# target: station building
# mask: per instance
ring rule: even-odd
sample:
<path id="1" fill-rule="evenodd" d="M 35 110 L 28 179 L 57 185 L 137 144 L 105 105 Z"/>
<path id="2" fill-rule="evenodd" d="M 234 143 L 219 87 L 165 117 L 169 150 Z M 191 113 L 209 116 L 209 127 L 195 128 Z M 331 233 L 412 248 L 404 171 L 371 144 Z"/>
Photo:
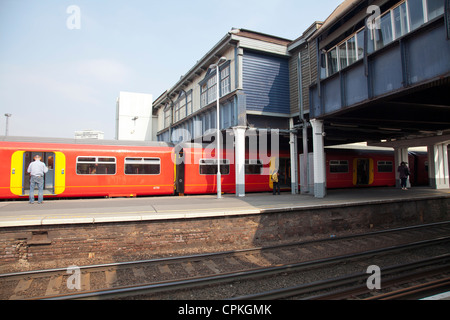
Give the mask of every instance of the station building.
<path id="1" fill-rule="evenodd" d="M 246 153 L 255 141 L 259 150 L 262 146 L 260 141 L 263 134 L 276 135 L 282 150 L 289 150 L 289 158 L 278 165 L 286 178 L 282 183 L 291 187 L 292 193 L 310 193 L 319 198 L 326 196 L 326 175 L 325 146 L 365 141 L 374 146 L 394 147 L 395 166 L 408 159 L 408 147 L 427 146 L 429 155 L 429 177 L 433 188 L 449 188 L 448 145 L 450 141 L 450 103 L 448 96 L 450 85 L 450 31 L 449 0 L 378 0 L 346 0 L 323 22 L 315 22 L 294 41 L 243 29 L 232 29 L 171 88 L 158 97 L 153 104 L 153 115 L 158 117 L 157 140 L 176 143 L 199 140 L 215 141 L 217 94 L 220 102 L 219 126 L 224 140 L 232 136 L 235 155 L 237 195 L 244 196 Z M 216 72 L 217 64 L 219 69 L 218 86 Z"/>
<path id="2" fill-rule="evenodd" d="M 291 40 L 243 29 L 232 29 L 172 87 L 155 100 L 153 106 L 153 114 L 158 116 L 158 141 L 177 143 L 185 141 L 213 142 L 217 124 L 217 99 L 219 99 L 220 107 L 219 127 L 222 133 L 224 148 L 232 140 L 231 145 L 236 149 L 235 155 L 236 175 L 236 194 L 243 197 L 245 182 L 245 150 L 249 150 L 249 144 L 258 149 L 258 138 L 263 130 L 263 134 L 272 137 L 288 145 L 289 129 L 292 124 L 292 113 L 290 101 L 289 72 L 289 58 L 288 45 Z M 290 166 L 285 163 L 283 170 L 289 170 Z M 217 64 L 219 71 L 218 78 L 216 71 Z M 284 181 L 290 185 L 291 181 Z"/>

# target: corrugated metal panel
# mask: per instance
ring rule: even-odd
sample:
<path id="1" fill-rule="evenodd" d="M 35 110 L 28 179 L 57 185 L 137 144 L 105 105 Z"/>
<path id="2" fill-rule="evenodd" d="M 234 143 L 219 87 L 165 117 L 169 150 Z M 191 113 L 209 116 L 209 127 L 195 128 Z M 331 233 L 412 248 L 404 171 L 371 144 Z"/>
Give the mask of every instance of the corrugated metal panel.
<path id="1" fill-rule="evenodd" d="M 297 51 L 291 52 L 292 56 L 290 60 L 289 61 L 289 71 L 290 79 L 289 77 L 290 85 L 290 110 L 291 114 L 295 114 L 299 112 L 299 79 L 298 74 L 299 76 L 298 69 L 298 54 L 299 50 L 295 50 Z"/>
<path id="2" fill-rule="evenodd" d="M 243 59 L 243 85 L 246 96 L 247 110 L 290 114 L 289 81 L 289 70 L 288 59 L 245 51 Z"/>

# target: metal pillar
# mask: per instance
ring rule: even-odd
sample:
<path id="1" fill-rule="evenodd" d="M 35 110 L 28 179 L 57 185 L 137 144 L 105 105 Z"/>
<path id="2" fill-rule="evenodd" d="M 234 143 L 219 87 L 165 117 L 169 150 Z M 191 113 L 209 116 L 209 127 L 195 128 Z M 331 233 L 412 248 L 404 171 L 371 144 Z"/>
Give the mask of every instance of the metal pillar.
<path id="1" fill-rule="evenodd" d="M 290 117 L 290 142 L 289 140 L 290 148 L 291 172 L 291 193 L 294 194 L 298 194 L 298 161 L 297 134 L 293 130 L 294 123 L 294 119 Z"/>
<path id="2" fill-rule="evenodd" d="M 313 145 L 314 179 L 314 196 L 317 198 L 324 198 L 326 195 L 326 167 L 325 163 L 324 140 L 324 134 L 323 130 L 324 128 L 322 120 L 312 119 L 311 121 L 313 137 Z"/>
<path id="3" fill-rule="evenodd" d="M 237 127 L 233 127 L 235 140 L 235 160 L 236 194 L 237 197 L 245 197 L 245 141 L 246 127 L 239 126 Z"/>
<path id="4" fill-rule="evenodd" d="M 429 176 L 430 186 L 435 189 L 445 189 L 450 188 L 449 177 L 449 169 L 448 148 L 448 144 L 444 143 L 440 144 L 436 144 L 432 146 L 428 146 L 429 168 Z"/>

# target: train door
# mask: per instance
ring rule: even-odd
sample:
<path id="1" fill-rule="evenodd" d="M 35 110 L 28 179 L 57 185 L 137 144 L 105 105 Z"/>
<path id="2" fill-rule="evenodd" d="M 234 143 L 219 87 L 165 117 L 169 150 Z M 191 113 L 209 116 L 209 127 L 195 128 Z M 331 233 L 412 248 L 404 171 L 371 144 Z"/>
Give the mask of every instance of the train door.
<path id="1" fill-rule="evenodd" d="M 369 185 L 373 183 L 373 159 L 365 158 L 358 158 L 353 160 L 353 184 L 357 186 Z"/>
<path id="2" fill-rule="evenodd" d="M 66 162 L 64 153 L 58 152 L 37 152 L 17 151 L 12 155 L 11 166 L 11 180 L 10 189 L 13 194 L 23 196 L 29 195 L 30 187 L 30 179 L 27 170 L 29 165 L 33 160 L 36 155 L 40 155 L 42 161 L 46 164 L 48 171 L 44 176 L 44 195 L 52 195 L 61 194 L 65 189 L 65 168 Z"/>
<path id="3" fill-rule="evenodd" d="M 280 188 L 286 189 L 287 188 L 291 189 L 291 178 L 290 159 L 288 158 L 280 158 L 279 169 L 280 177 L 279 175 Z"/>
<path id="4" fill-rule="evenodd" d="M 27 170 L 29 165 L 34 159 L 35 155 L 41 155 L 41 161 L 45 163 L 49 171 L 44 175 L 44 194 L 54 194 L 54 187 L 55 175 L 54 164 L 55 154 L 52 152 L 24 152 L 24 172 L 25 172 L 23 184 L 24 186 L 24 190 L 23 194 L 29 194 L 30 188 L 30 181 L 28 173 L 27 175 Z"/>
<path id="5" fill-rule="evenodd" d="M 185 177 L 185 165 L 183 148 L 176 156 L 178 157 L 175 166 L 175 189 L 178 194 L 178 195 L 182 196 L 184 195 Z"/>

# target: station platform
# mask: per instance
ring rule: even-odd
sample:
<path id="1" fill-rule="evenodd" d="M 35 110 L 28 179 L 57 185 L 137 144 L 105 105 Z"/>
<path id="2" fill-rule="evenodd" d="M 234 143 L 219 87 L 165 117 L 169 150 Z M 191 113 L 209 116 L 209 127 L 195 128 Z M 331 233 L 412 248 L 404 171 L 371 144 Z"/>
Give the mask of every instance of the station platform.
<path id="1" fill-rule="evenodd" d="M 238 198 L 233 194 L 224 194 L 220 200 L 214 195 L 187 196 L 181 197 L 174 196 L 131 198 L 51 200 L 47 200 L 42 204 L 30 204 L 26 201 L 6 201 L 0 202 L 0 228 L 9 227 L 54 225 L 87 224 L 115 222 L 123 222 L 199 218 L 244 215 L 301 210 L 374 204 L 423 199 L 450 198 L 450 189 L 438 190 L 425 187 L 416 187 L 405 191 L 397 188 L 369 188 L 328 190 L 327 196 L 321 200 L 309 195 L 293 195 L 287 192 L 275 196 L 270 193 L 257 193 Z"/>

